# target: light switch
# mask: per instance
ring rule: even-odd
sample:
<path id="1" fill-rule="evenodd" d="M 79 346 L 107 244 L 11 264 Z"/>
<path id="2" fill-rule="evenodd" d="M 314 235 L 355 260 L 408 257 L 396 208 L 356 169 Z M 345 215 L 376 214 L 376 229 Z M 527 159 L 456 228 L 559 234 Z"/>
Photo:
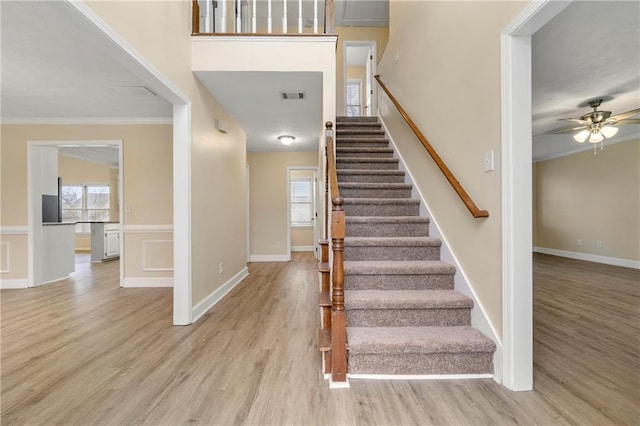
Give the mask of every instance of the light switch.
<path id="1" fill-rule="evenodd" d="M 494 169 L 494 151 L 489 151 L 484 153 L 484 171 L 486 172 L 495 170 Z"/>

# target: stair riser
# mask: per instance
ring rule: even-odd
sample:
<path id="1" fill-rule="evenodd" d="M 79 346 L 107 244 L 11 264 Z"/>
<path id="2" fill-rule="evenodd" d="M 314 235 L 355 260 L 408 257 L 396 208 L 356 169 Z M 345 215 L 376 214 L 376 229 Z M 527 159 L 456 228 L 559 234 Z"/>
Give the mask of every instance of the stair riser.
<path id="1" fill-rule="evenodd" d="M 372 137 L 379 138 L 384 137 L 385 133 L 383 130 L 367 129 L 357 129 L 338 129 L 336 133 L 336 137 L 356 137 L 361 138 Z"/>
<path id="2" fill-rule="evenodd" d="M 370 158 L 393 158 L 393 152 L 346 152 L 338 150 L 336 154 L 338 162 L 341 159 L 346 157 L 353 158 L 351 157 Z"/>
<path id="3" fill-rule="evenodd" d="M 340 187 L 340 195 L 346 198 L 411 198 L 411 189 L 407 188 L 392 189 L 386 188 L 377 189 L 347 188 Z"/>
<path id="4" fill-rule="evenodd" d="M 493 374 L 492 353 L 481 352 L 479 353 L 446 353 L 424 354 L 357 354 L 349 353 L 348 364 L 348 370 L 350 374 L 418 374 L 422 375 L 433 374 Z"/>
<path id="5" fill-rule="evenodd" d="M 378 224 L 356 223 L 351 223 L 347 220 L 348 235 L 354 237 L 409 237 L 414 236 L 419 237 L 424 236 L 428 236 L 428 225 L 424 223 L 392 223 Z"/>
<path id="6" fill-rule="evenodd" d="M 440 246 L 396 247 L 395 246 L 375 247 L 344 246 L 344 259 L 348 261 L 394 261 L 435 260 L 440 260 Z"/>
<path id="7" fill-rule="evenodd" d="M 418 216 L 419 212 L 419 204 L 414 204 L 407 205 L 399 204 L 382 205 L 372 204 L 348 204 L 344 203 L 344 209 L 347 216 Z"/>
<path id="8" fill-rule="evenodd" d="M 343 141 L 338 141 L 336 145 L 337 148 L 388 148 L 389 146 L 388 142 L 386 141 L 377 142 L 368 140 L 354 140 L 350 141 L 341 142 Z"/>
<path id="9" fill-rule="evenodd" d="M 372 183 L 404 183 L 404 175 L 369 175 L 371 174 L 363 175 L 343 175 L 338 172 L 338 182 L 349 182 Z"/>
<path id="10" fill-rule="evenodd" d="M 421 274 L 391 275 L 373 275 L 345 274 L 344 281 L 344 286 L 346 290 L 451 290 L 454 286 L 454 276 L 450 274 L 433 274 L 427 275 Z"/>
<path id="11" fill-rule="evenodd" d="M 424 326 L 466 326 L 470 325 L 470 309 L 453 308 L 451 309 L 349 309 L 347 306 L 347 327 L 401 327 Z"/>
<path id="12" fill-rule="evenodd" d="M 364 116 L 358 117 L 351 117 L 341 116 L 336 118 L 336 122 L 338 126 L 344 123 L 355 122 L 370 122 L 375 123 L 379 122 L 377 117 Z"/>
<path id="13" fill-rule="evenodd" d="M 338 158 L 336 161 L 336 169 L 347 169 L 352 170 L 356 169 L 365 170 L 398 170 L 398 162 L 350 162 L 340 161 Z"/>

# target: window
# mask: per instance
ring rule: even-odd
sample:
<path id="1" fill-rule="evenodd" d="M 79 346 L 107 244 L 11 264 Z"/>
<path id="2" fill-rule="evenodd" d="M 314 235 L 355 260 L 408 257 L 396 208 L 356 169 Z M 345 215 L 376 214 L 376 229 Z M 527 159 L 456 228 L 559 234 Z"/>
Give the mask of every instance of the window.
<path id="1" fill-rule="evenodd" d="M 347 83 L 346 97 L 347 99 L 347 110 L 346 112 L 347 116 L 361 116 L 361 92 L 362 80 L 348 80 Z"/>
<path id="2" fill-rule="evenodd" d="M 314 210 L 312 179 L 310 178 L 295 178 L 291 180 L 290 196 L 291 212 L 291 227 L 312 227 L 315 213 Z"/>
<path id="3" fill-rule="evenodd" d="M 62 186 L 61 196 L 62 212 L 62 222 L 109 221 L 109 210 L 110 202 L 108 185 L 95 184 L 97 185 L 70 185 Z M 90 233 L 90 224 L 76 224 L 76 233 Z"/>

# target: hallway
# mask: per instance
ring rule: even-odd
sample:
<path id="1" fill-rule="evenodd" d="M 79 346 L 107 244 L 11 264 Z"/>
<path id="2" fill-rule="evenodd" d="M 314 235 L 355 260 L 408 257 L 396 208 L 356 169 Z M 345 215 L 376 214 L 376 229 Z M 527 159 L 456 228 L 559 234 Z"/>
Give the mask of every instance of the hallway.
<path id="1" fill-rule="evenodd" d="M 292 263 L 251 263 L 249 277 L 192 327 L 171 326 L 172 293 L 170 288 L 118 288 L 118 263 L 90 264 L 70 280 L 28 290 L 3 290 L 1 303 L 2 361 L 2 424 L 13 424 L 276 424 L 303 425 L 312 424 L 552 424 L 628 424 L 638 422 L 638 286 L 638 271 L 608 267 L 604 272 L 611 282 L 606 286 L 589 286 L 589 292 L 559 291 L 589 278 L 597 282 L 597 269 L 583 263 L 545 256 L 536 256 L 535 313 L 535 392 L 513 393 L 490 379 L 457 381 L 351 381 L 351 389 L 330 390 L 320 371 L 320 355 L 316 348 L 318 320 L 316 263 L 310 253 L 293 253 Z M 610 304 L 621 320 L 609 339 L 584 338 L 597 349 L 591 352 L 575 346 L 572 336 L 580 335 L 580 319 L 585 319 L 586 329 L 599 329 L 575 310 L 590 312 L 589 319 L 606 321 L 610 314 L 596 315 L 604 298 L 622 299 Z M 559 275 L 558 265 L 575 277 L 571 279 Z M 593 373 L 589 366 L 608 370 Z M 611 285 L 623 292 L 609 292 Z M 557 309 L 559 303 L 572 309 Z M 560 303 L 553 297 L 562 294 Z M 612 344 L 615 353 L 605 348 Z"/>

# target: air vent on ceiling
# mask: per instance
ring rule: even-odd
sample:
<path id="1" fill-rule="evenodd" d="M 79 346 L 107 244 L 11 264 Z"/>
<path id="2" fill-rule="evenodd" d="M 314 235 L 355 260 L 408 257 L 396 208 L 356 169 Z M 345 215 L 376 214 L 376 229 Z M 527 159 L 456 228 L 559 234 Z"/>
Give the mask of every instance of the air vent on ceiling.
<path id="1" fill-rule="evenodd" d="M 301 100 L 306 99 L 306 92 L 301 91 L 299 92 L 280 92 L 281 99 L 284 100 Z"/>

